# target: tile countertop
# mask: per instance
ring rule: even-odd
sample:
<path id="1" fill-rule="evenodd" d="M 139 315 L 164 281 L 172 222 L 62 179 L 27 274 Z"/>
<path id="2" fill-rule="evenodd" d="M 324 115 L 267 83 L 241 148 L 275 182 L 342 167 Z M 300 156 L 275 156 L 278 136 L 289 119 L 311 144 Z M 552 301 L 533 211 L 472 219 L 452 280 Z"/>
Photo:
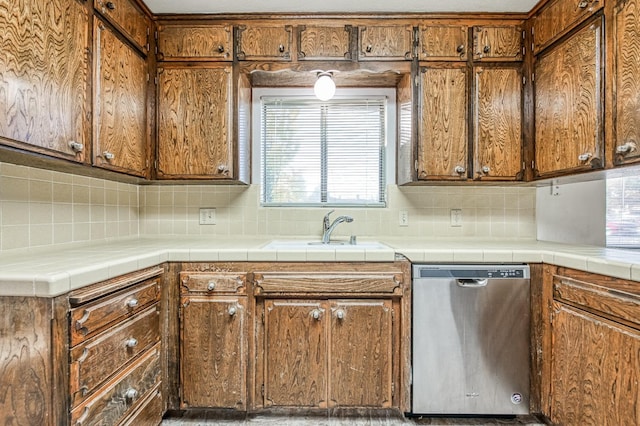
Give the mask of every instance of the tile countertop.
<path id="1" fill-rule="evenodd" d="M 387 238 L 381 240 L 390 249 L 362 249 L 358 248 L 340 249 L 310 247 L 303 250 L 288 249 L 284 250 L 264 249 L 273 238 L 235 239 L 218 239 L 174 236 L 176 237 L 150 238 L 144 237 L 60 248 L 13 252 L 0 255 L 0 295 L 11 296 L 31 296 L 52 297 L 94 283 L 168 261 L 212 261 L 394 261 L 396 252 L 402 254 L 413 262 L 458 263 L 548 263 L 640 282 L 640 251 L 573 245 L 527 240 L 470 240 L 432 239 L 428 240 Z"/>

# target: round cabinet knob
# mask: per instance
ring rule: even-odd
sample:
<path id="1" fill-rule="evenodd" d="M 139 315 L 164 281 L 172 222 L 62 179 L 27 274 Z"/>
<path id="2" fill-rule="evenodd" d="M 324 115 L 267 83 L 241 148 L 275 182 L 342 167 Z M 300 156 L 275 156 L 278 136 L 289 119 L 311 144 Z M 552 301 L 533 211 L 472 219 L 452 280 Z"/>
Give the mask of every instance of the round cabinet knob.
<path id="1" fill-rule="evenodd" d="M 462 174 L 466 172 L 466 170 L 463 166 L 459 166 L 459 165 L 454 168 L 454 172 L 458 174 Z"/>
<path id="2" fill-rule="evenodd" d="M 582 1 L 578 4 L 578 6 L 581 10 L 582 9 L 586 8 L 588 5 L 588 1 L 586 0 L 584 0 Z"/>
<path id="3" fill-rule="evenodd" d="M 130 308 L 134 308 L 138 306 L 139 303 L 137 299 L 132 299 L 127 302 L 127 306 Z"/>
<path id="4" fill-rule="evenodd" d="M 592 156 L 592 154 L 590 153 L 584 153 L 580 155 L 579 154 L 578 159 L 581 163 L 582 162 L 588 161 Z"/>
<path id="5" fill-rule="evenodd" d="M 116 9 L 115 8 L 115 4 L 112 2 L 107 2 L 106 5 L 107 9 L 112 10 Z"/>
<path id="6" fill-rule="evenodd" d="M 336 318 L 340 320 L 343 320 L 345 318 L 345 314 L 344 310 L 341 309 L 336 311 Z"/>
<path id="7" fill-rule="evenodd" d="M 489 45 L 485 45 L 487 46 L 484 46 L 483 53 L 487 54 L 489 53 L 491 49 Z"/>
<path id="8" fill-rule="evenodd" d="M 628 142 L 624 144 L 616 147 L 616 153 L 619 154 L 626 154 L 635 150 L 635 148 L 634 144 Z"/>
<path id="9" fill-rule="evenodd" d="M 113 153 L 106 151 L 104 152 L 103 153 L 103 157 L 107 160 L 112 160 L 116 157 L 115 156 Z"/>
<path id="10" fill-rule="evenodd" d="M 209 281 L 208 285 L 207 286 L 207 290 L 209 291 L 213 291 L 215 289 L 216 285 L 217 284 L 213 281 Z"/>
<path id="11" fill-rule="evenodd" d="M 368 45 L 367 45 L 365 50 L 366 50 L 367 53 L 371 53 L 372 51 L 372 45 L 370 44 Z"/>
<path id="12" fill-rule="evenodd" d="M 69 143 L 69 147 L 75 152 L 79 152 L 83 151 L 84 147 L 83 144 L 75 141 L 70 141 Z"/>
<path id="13" fill-rule="evenodd" d="M 124 397 L 127 399 L 131 399 L 129 400 L 135 399 L 138 395 L 138 391 L 132 388 L 130 388 L 125 392 Z"/>
<path id="14" fill-rule="evenodd" d="M 461 45 L 457 46 L 456 50 L 457 52 L 458 53 L 463 54 L 465 49 L 465 47 L 462 43 Z"/>
<path id="15" fill-rule="evenodd" d="M 280 53 L 284 53 L 285 49 L 284 45 L 282 44 L 280 44 L 278 48 L 278 50 Z"/>
<path id="16" fill-rule="evenodd" d="M 237 310 L 238 309 L 234 306 L 230 306 L 228 310 L 228 314 L 231 316 L 234 316 L 236 314 Z"/>
<path id="17" fill-rule="evenodd" d="M 217 171 L 220 173 L 228 173 L 228 167 L 225 165 L 222 164 L 218 166 Z"/>
<path id="18" fill-rule="evenodd" d="M 223 53 L 225 50 L 224 46 L 222 45 L 218 45 L 217 50 L 219 53 Z"/>
<path id="19" fill-rule="evenodd" d="M 132 348 L 138 345 L 138 343 L 137 339 L 133 338 L 128 338 L 125 343 L 126 347 L 131 348 Z"/>
<path id="20" fill-rule="evenodd" d="M 488 174 L 490 172 L 490 168 L 488 166 L 484 166 L 482 167 L 482 171 L 484 174 Z"/>
<path id="21" fill-rule="evenodd" d="M 321 314 L 320 310 L 316 309 L 314 310 L 313 310 L 311 315 L 315 320 L 319 320 L 321 315 Z"/>

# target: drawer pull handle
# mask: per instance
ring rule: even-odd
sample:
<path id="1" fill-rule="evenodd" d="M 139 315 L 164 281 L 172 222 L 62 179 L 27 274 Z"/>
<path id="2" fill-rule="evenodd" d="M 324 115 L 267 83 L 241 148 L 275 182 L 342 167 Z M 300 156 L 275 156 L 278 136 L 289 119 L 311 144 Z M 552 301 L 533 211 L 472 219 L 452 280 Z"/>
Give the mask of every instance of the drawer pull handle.
<path id="1" fill-rule="evenodd" d="M 134 308 L 138 306 L 139 303 L 137 299 L 133 298 L 135 299 L 132 299 L 127 302 L 127 306 L 130 308 Z"/>
<path id="2" fill-rule="evenodd" d="M 336 311 L 336 315 L 337 319 L 342 320 L 345 318 L 345 314 L 344 310 L 340 309 L 341 310 Z"/>
<path id="3" fill-rule="evenodd" d="M 625 154 L 630 152 L 635 151 L 635 144 L 631 142 L 627 142 L 626 144 L 620 145 L 616 147 L 616 153 L 619 154 Z"/>
<path id="4" fill-rule="evenodd" d="M 75 152 L 79 152 L 83 151 L 84 147 L 85 146 L 81 143 L 74 141 L 70 141 L 69 143 L 69 147 Z"/>
<path id="5" fill-rule="evenodd" d="M 82 330 L 84 322 L 86 322 L 88 319 L 90 315 L 90 311 L 88 310 L 84 310 L 83 315 L 80 319 L 76 320 L 75 325 L 75 329 L 78 331 Z"/>
<path id="6" fill-rule="evenodd" d="M 104 158 L 109 161 L 114 159 L 115 157 L 115 155 L 113 153 L 106 151 L 103 153 Z"/>
<path id="7" fill-rule="evenodd" d="M 222 45 L 218 45 L 217 50 L 219 53 L 223 53 L 225 50 L 224 46 Z"/>
<path id="8" fill-rule="evenodd" d="M 586 0 L 582 0 L 578 5 L 579 8 L 582 9 L 586 8 L 588 5 L 588 1 Z"/>
<path id="9" fill-rule="evenodd" d="M 462 174 L 466 172 L 466 169 L 462 166 L 459 165 L 454 168 L 454 172 L 458 174 Z"/>
<path id="10" fill-rule="evenodd" d="M 83 351 L 82 355 L 77 359 L 78 363 L 81 363 L 85 361 L 89 354 L 89 352 L 88 348 L 84 348 Z"/>
<path id="11" fill-rule="evenodd" d="M 312 318 L 316 320 L 320 320 L 321 314 L 320 310 L 318 309 L 316 309 L 312 311 Z"/>
<path id="12" fill-rule="evenodd" d="M 458 46 L 457 45 L 456 52 L 459 53 L 461 55 L 465 54 L 464 53 L 465 46 L 462 44 Z"/>
<path id="13" fill-rule="evenodd" d="M 215 289 L 216 285 L 217 284 L 213 281 L 211 281 L 208 283 L 207 290 L 209 291 L 213 291 Z"/>
<path id="14" fill-rule="evenodd" d="M 128 338 L 125 343 L 126 347 L 131 348 L 137 347 L 138 343 L 137 339 L 133 338 Z"/>
<path id="15" fill-rule="evenodd" d="M 85 420 L 88 418 L 89 414 L 89 407 L 85 407 L 82 414 L 77 420 L 76 422 L 76 426 L 82 426 Z"/>
<path id="16" fill-rule="evenodd" d="M 231 306 L 230 308 L 229 306 L 228 313 L 230 316 L 234 316 L 236 314 L 237 310 L 237 308 L 235 306 Z"/>
<path id="17" fill-rule="evenodd" d="M 488 174 L 490 171 L 490 167 L 488 166 L 484 166 L 482 167 L 482 171 L 484 174 Z"/>
<path id="18" fill-rule="evenodd" d="M 129 400 L 131 400 L 135 399 L 138 395 L 138 391 L 132 388 L 130 388 L 125 392 L 124 397 Z"/>
<path id="19" fill-rule="evenodd" d="M 111 2 L 107 2 L 106 5 L 107 9 L 112 10 L 116 9 L 115 8 L 115 4 L 114 3 L 110 1 Z"/>
<path id="20" fill-rule="evenodd" d="M 372 51 L 372 46 L 370 43 L 368 46 L 367 44 L 365 51 L 366 49 L 366 53 L 371 53 Z"/>
<path id="21" fill-rule="evenodd" d="M 284 45 L 282 44 L 280 44 L 278 48 L 278 50 L 280 53 L 284 53 L 285 49 Z"/>
<path id="22" fill-rule="evenodd" d="M 584 162 L 588 160 L 592 157 L 592 154 L 590 153 L 585 153 L 578 156 L 578 160 L 581 162 Z"/>

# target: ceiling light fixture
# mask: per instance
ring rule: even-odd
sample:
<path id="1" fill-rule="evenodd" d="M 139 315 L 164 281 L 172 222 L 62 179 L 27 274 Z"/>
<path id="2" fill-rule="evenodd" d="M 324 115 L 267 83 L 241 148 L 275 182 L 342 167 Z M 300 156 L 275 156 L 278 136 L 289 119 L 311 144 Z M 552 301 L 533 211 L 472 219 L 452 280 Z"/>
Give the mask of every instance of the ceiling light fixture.
<path id="1" fill-rule="evenodd" d="M 317 79 L 314 85 L 314 93 L 317 98 L 322 101 L 326 101 L 332 99 L 335 94 L 336 90 L 336 86 L 333 77 L 333 73 L 329 71 L 321 71 L 317 73 Z"/>

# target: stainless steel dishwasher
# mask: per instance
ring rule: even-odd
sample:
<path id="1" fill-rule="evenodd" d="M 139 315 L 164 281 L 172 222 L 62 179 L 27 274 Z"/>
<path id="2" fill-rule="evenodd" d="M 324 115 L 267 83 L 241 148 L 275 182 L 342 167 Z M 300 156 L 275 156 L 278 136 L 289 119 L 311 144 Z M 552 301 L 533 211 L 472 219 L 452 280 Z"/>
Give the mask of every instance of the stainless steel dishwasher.
<path id="1" fill-rule="evenodd" d="M 525 265 L 451 265 L 419 264 L 413 266 L 413 339 L 412 410 L 413 414 L 486 415 L 516 415 L 529 413 L 530 281 L 529 268 Z"/>

